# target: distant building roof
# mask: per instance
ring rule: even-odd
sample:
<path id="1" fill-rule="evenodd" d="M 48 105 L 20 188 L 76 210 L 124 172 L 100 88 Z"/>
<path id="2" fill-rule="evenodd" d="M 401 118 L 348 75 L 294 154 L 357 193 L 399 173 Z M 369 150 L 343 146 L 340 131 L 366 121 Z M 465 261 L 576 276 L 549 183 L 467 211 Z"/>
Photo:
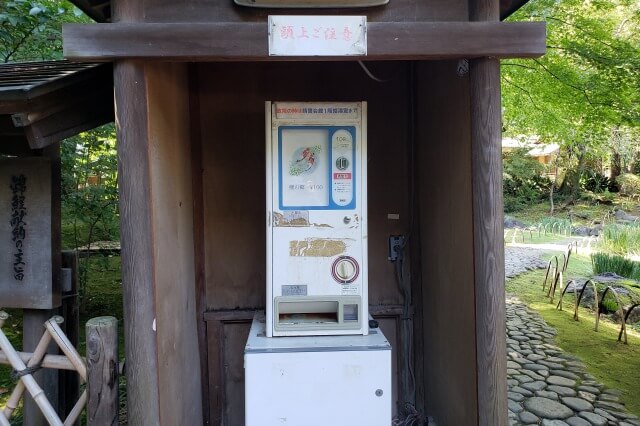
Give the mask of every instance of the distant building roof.
<path id="1" fill-rule="evenodd" d="M 555 143 L 541 143 L 538 137 L 534 136 L 527 136 L 529 137 L 515 138 L 502 138 L 502 148 L 507 150 L 512 149 L 525 148 L 529 148 L 528 154 L 531 156 L 544 156 L 551 155 L 558 152 L 561 147 Z"/>

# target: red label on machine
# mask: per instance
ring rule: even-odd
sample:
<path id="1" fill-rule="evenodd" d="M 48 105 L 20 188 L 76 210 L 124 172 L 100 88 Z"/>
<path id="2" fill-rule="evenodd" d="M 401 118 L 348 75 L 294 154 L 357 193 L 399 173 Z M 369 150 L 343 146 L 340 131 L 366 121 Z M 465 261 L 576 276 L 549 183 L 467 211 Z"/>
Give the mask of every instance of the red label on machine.
<path id="1" fill-rule="evenodd" d="M 352 178 L 352 174 L 350 173 L 334 173 L 334 179 L 338 180 L 342 179 L 349 180 Z"/>

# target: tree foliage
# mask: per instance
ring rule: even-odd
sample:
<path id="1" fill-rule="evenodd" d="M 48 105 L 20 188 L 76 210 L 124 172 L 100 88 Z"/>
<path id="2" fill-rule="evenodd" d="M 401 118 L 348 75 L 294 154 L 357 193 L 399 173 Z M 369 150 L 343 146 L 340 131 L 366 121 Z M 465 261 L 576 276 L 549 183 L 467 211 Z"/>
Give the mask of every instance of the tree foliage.
<path id="1" fill-rule="evenodd" d="M 506 60 L 502 62 L 503 122 L 505 132 L 510 135 L 535 134 L 547 141 L 560 143 L 563 150 L 563 159 L 568 169 L 563 185 L 572 193 L 577 190 L 588 160 L 607 158 L 612 155 L 617 162 L 622 153 L 625 163 L 629 163 L 640 147 L 640 2 L 633 0 L 532 0 L 510 19 L 517 20 L 544 20 L 547 24 L 547 54 L 541 58 L 522 60 Z"/>
<path id="2" fill-rule="evenodd" d="M 514 15 L 513 20 L 543 20 L 547 22 L 547 54 L 541 58 L 530 60 L 504 60 L 502 69 L 504 116 L 506 131 L 510 133 L 536 133 L 566 143 L 576 141 L 587 143 L 608 140 L 612 128 L 640 126 L 640 11 L 640 2 L 633 0 L 533 0 Z"/>
<path id="3" fill-rule="evenodd" d="M 83 250 L 89 252 L 96 241 L 119 241 L 119 217 L 118 202 L 116 140 L 114 126 L 107 125 L 65 140 L 61 146 L 62 180 L 61 194 L 63 223 L 62 228 L 63 245 L 67 248 Z M 89 279 L 89 257 L 83 256 L 80 263 L 79 289 L 83 307 L 86 285 Z"/>
<path id="4" fill-rule="evenodd" d="M 67 1 L 59 0 L 40 0 L 36 1 L 18 0 L 0 2 L 0 60 L 5 63 L 16 61 L 62 59 L 62 36 L 61 31 L 62 23 L 73 22 L 88 22 L 89 20 L 81 11 Z"/>

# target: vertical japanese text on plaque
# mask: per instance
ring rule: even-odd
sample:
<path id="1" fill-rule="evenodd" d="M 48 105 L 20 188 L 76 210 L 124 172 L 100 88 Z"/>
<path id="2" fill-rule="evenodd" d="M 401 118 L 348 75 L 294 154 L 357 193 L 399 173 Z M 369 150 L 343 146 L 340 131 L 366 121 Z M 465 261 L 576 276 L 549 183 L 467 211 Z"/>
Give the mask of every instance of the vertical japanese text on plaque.
<path id="1" fill-rule="evenodd" d="M 13 256 L 13 274 L 15 280 L 19 281 L 23 281 L 25 268 L 24 250 L 23 246 L 26 233 L 26 224 L 24 219 L 27 214 L 25 203 L 26 181 L 25 175 L 12 175 L 10 187 L 12 193 L 11 206 L 11 217 L 10 222 L 12 229 L 12 239 L 15 249 Z"/>

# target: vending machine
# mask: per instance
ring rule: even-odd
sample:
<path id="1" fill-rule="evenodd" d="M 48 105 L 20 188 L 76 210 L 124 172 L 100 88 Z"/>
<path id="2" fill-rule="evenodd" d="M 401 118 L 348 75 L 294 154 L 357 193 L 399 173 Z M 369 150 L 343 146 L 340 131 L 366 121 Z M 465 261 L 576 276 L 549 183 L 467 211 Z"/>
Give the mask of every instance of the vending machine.
<path id="1" fill-rule="evenodd" d="M 367 102 L 335 103 L 266 102 L 267 202 L 267 275 L 266 330 L 267 336 L 290 336 L 368 334 L 367 278 L 366 115 Z"/>
<path id="2" fill-rule="evenodd" d="M 368 299 L 366 162 L 367 156 L 366 103 L 312 103 L 266 102 L 267 261 L 267 296 L 265 313 L 258 313 L 254 318 L 244 352 L 245 384 L 245 425 L 250 426 L 274 426 L 284 424 L 312 426 L 337 425 L 387 425 L 391 423 L 392 390 L 391 379 L 391 346 L 375 322 L 369 327 Z"/>

